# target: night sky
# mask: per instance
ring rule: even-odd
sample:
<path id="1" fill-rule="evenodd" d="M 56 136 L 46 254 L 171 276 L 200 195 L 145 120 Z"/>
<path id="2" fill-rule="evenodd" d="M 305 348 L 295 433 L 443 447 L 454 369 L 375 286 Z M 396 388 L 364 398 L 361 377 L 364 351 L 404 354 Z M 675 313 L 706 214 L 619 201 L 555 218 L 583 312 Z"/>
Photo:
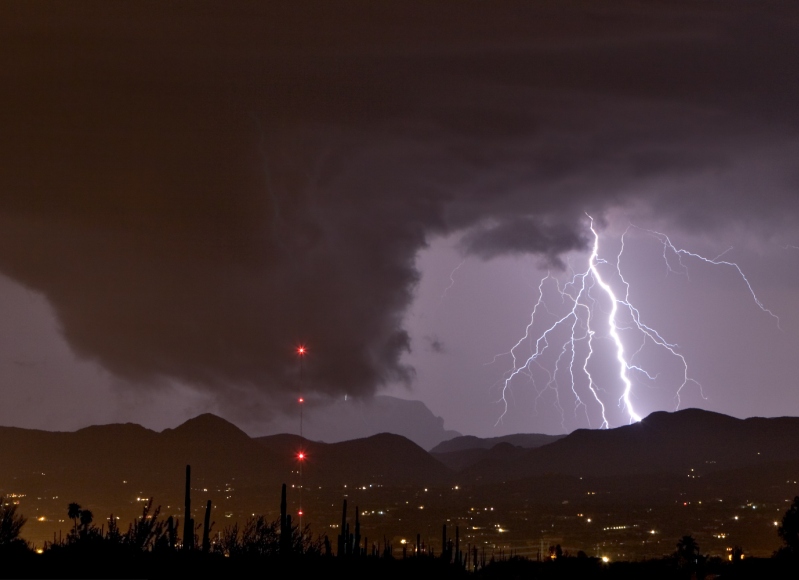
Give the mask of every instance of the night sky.
<path id="1" fill-rule="evenodd" d="M 459 2 L 170 2 L 2 2 L 0 13 L 0 424 L 70 430 L 94 423 L 133 421 L 163 429 L 204 411 L 219 413 L 257 435 L 295 409 L 299 393 L 313 405 L 382 393 L 424 401 L 449 429 L 484 436 L 518 432 L 563 432 L 598 424 L 595 408 L 579 408 L 562 374 L 555 390 L 537 374 L 513 379 L 504 418 L 500 384 L 513 362 L 507 354 L 523 335 L 546 272 L 563 283 L 585 267 L 593 242 L 587 214 L 595 219 L 604 276 L 621 292 L 612 270 L 626 230 L 621 269 L 642 317 L 684 356 L 696 381 L 681 390 L 681 403 L 744 417 L 799 414 L 796 362 L 799 343 L 799 6 L 788 2 Z M 637 377 L 632 395 L 639 414 L 674 409 L 682 371 L 668 352 L 640 351 L 656 379 Z M 594 371 L 613 427 L 627 422 L 606 328 L 598 325 Z M 760 309 L 741 275 L 733 268 L 683 257 L 683 269 L 648 230 L 663 232 L 680 248 L 738 264 L 761 303 L 781 320 Z M 627 351 L 638 350 L 642 338 L 622 329 Z M 551 294 L 540 324 L 563 306 Z M 301 379 L 295 347 L 308 345 Z M 596 299 L 597 321 L 606 316 L 611 304 Z"/>

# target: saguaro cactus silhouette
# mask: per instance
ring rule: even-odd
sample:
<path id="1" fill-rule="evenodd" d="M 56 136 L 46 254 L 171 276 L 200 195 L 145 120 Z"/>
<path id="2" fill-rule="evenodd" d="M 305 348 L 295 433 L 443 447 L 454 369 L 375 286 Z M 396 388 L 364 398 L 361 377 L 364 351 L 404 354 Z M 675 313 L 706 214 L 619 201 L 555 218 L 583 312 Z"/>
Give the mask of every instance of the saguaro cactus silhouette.
<path id="1" fill-rule="evenodd" d="M 292 544 L 292 517 L 289 513 L 286 516 L 286 523 L 285 548 L 285 553 L 287 554 L 291 553 L 293 547 Z"/>
<path id="2" fill-rule="evenodd" d="M 347 525 L 346 520 L 347 504 L 347 500 L 344 498 L 343 503 L 342 515 L 340 529 L 340 533 L 338 537 L 337 556 L 342 557 L 346 554 L 346 548 L 347 538 L 348 534 L 346 530 Z"/>
<path id="3" fill-rule="evenodd" d="M 189 550 L 193 548 L 194 544 L 194 522 L 192 517 L 191 519 L 191 500 L 190 495 L 191 489 L 190 485 L 191 473 L 191 468 L 189 464 L 186 467 L 185 494 L 184 515 L 183 548 L 185 550 Z"/>
<path id="4" fill-rule="evenodd" d="M 175 549 L 177 542 L 177 536 L 178 532 L 176 523 L 172 516 L 169 516 L 166 523 L 166 529 L 167 545 L 171 548 Z"/>
<path id="5" fill-rule="evenodd" d="M 290 536 L 291 532 L 290 527 L 290 516 L 287 515 L 287 488 L 286 483 L 282 484 L 280 512 L 280 529 L 279 548 L 281 554 L 285 554 L 289 551 L 291 540 Z"/>
<path id="6" fill-rule="evenodd" d="M 460 565 L 461 563 L 461 556 L 459 540 L 459 526 L 456 525 L 455 532 L 455 562 Z"/>
<path id="7" fill-rule="evenodd" d="M 203 532 L 202 549 L 203 552 L 206 553 L 210 552 L 210 528 L 211 524 L 210 520 L 212 504 L 212 500 L 208 500 L 207 502 L 205 515 Z"/>
<path id="8" fill-rule="evenodd" d="M 359 509 L 356 505 L 355 520 L 355 529 L 354 542 L 352 548 L 352 554 L 359 556 L 361 554 L 360 549 L 361 537 L 360 530 L 359 513 Z"/>

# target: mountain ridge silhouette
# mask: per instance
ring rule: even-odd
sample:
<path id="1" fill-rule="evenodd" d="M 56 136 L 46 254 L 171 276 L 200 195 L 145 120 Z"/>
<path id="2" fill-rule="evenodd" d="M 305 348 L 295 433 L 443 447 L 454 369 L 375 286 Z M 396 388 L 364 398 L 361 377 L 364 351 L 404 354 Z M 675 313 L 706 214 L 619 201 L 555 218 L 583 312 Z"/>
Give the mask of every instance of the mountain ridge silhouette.
<path id="1" fill-rule="evenodd" d="M 544 446 L 529 450 L 519 449 L 513 456 L 492 454 L 464 469 L 461 474 L 466 480 L 491 481 L 520 479 L 552 473 L 581 476 L 613 476 L 663 472 L 687 474 L 691 469 L 704 473 L 745 467 L 767 462 L 799 460 L 799 446 L 784 445 L 786 441 L 799 441 L 799 418 L 791 417 L 739 419 L 715 412 L 698 409 L 686 409 L 674 412 L 656 411 L 639 422 L 607 430 L 578 429 L 565 437 Z"/>

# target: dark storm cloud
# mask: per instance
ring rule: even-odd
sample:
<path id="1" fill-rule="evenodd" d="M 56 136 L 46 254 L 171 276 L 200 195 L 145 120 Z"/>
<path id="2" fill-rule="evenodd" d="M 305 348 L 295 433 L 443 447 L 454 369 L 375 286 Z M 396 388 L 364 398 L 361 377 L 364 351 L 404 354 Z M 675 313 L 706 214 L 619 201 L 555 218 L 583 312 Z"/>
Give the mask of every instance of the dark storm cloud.
<path id="1" fill-rule="evenodd" d="M 574 224 L 543 224 L 531 217 L 512 217 L 499 223 L 473 229 L 463 237 L 462 244 L 466 252 L 487 259 L 507 254 L 523 254 L 528 253 L 542 255 L 552 264 L 560 267 L 564 266 L 558 256 L 569 251 L 585 248 L 587 241 L 586 235 L 574 229 Z"/>
<path id="2" fill-rule="evenodd" d="M 413 258 L 433 235 L 464 231 L 464 250 L 488 258 L 507 252 L 534 252 L 555 263 L 559 253 L 585 245 L 584 214 L 633 203 L 692 230 L 735 222 L 762 224 L 795 219 L 797 207 L 795 157 L 799 135 L 797 10 L 792 3 L 507 3 L 351 2 L 323 3 L 47 3 L 8 3 L 0 7 L 0 127 L 0 270 L 48 296 L 73 347 L 119 375 L 147 381 L 170 376 L 233 398 L 242 388 L 275 395 L 297 388 L 296 342 L 307 342 L 306 387 L 327 394 L 371 394 L 378 385 L 412 376 L 398 361 L 410 344 L 401 322 L 417 279 Z"/>

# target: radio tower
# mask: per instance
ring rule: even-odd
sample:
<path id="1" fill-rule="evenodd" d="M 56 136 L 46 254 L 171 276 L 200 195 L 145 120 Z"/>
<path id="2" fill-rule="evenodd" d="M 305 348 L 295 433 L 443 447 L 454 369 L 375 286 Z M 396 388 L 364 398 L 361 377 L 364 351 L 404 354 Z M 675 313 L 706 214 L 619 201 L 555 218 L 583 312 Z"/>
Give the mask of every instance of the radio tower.
<path id="1" fill-rule="evenodd" d="M 301 395 L 298 399 L 300 413 L 300 428 L 299 432 L 301 441 L 300 444 L 300 449 L 297 455 L 299 466 L 300 485 L 299 490 L 299 508 L 298 513 L 299 517 L 300 533 L 302 533 L 303 528 L 302 523 L 303 515 L 302 502 L 303 480 L 303 464 L 305 457 L 304 449 L 303 424 L 303 407 L 304 399 Z M 299 358 L 300 366 L 300 390 L 304 392 L 303 371 L 303 360 L 307 350 L 304 345 L 300 345 L 297 349 L 297 354 Z"/>

